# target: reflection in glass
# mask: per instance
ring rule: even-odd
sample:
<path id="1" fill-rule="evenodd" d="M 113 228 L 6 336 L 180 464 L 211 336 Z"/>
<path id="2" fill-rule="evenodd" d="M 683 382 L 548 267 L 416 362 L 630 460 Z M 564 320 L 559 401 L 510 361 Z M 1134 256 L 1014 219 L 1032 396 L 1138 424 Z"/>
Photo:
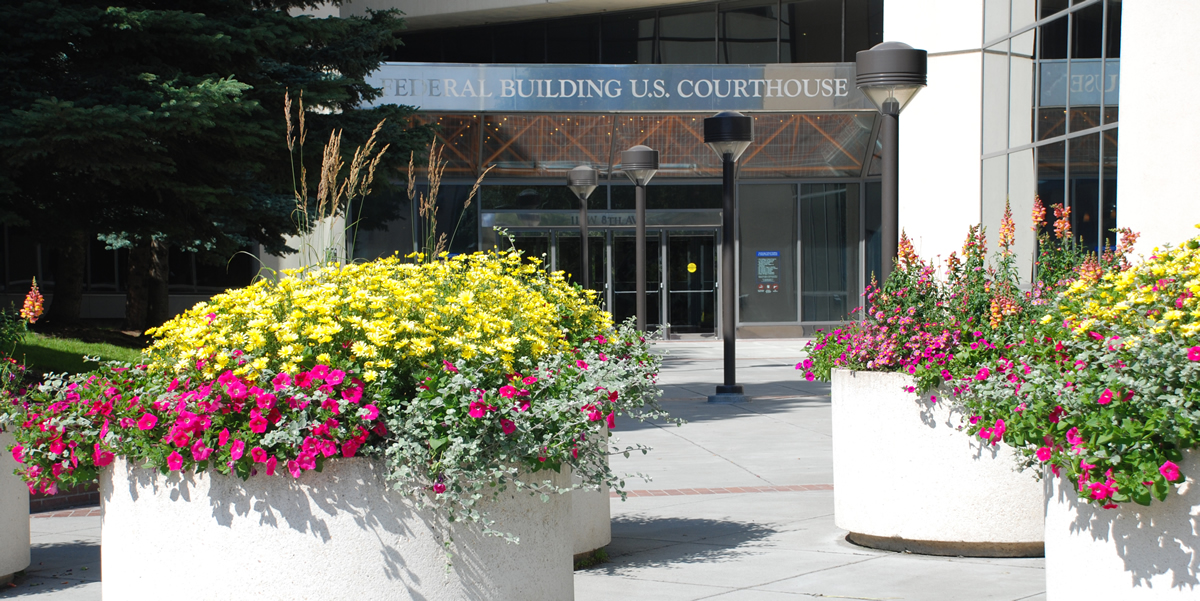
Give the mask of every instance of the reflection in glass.
<path id="1" fill-rule="evenodd" d="M 866 259 L 865 263 L 866 267 L 865 284 L 878 279 L 882 265 L 881 236 L 881 183 L 876 181 L 865 183 L 865 203 L 864 230 Z"/>
<path id="2" fill-rule="evenodd" d="M 739 313 L 741 322 L 792 322 L 797 320 L 796 267 L 796 186 L 792 184 L 765 184 L 761 185 L 740 185 L 739 190 L 740 214 L 740 260 Z"/>
<path id="3" fill-rule="evenodd" d="M 656 17 L 653 11 L 633 13 L 625 13 L 614 15 L 604 15 L 602 23 L 601 63 L 606 64 L 654 64 L 654 46 Z"/>
<path id="4" fill-rule="evenodd" d="M 1007 149 L 1008 120 L 1009 78 L 1008 74 L 1009 60 L 1007 54 L 1008 41 L 986 48 L 983 57 L 983 127 L 982 131 L 983 141 L 982 147 L 985 154 Z"/>
<path id="5" fill-rule="evenodd" d="M 1107 15 L 1106 58 L 1111 59 L 1120 58 L 1120 48 L 1122 5 L 1121 0 L 1107 0 Z"/>
<path id="6" fill-rule="evenodd" d="M 496 42 L 494 52 L 494 60 L 488 62 L 503 63 L 546 63 L 546 21 L 536 21 L 523 23 L 498 25 L 494 27 L 493 32 Z"/>
<path id="7" fill-rule="evenodd" d="M 665 64 L 712 64 L 716 57 L 715 41 L 716 37 L 716 16 L 712 6 L 705 6 L 700 8 L 675 11 L 662 10 L 659 16 L 659 62 Z"/>
<path id="8" fill-rule="evenodd" d="M 517 185 L 515 186 L 482 186 L 479 192 L 481 205 L 485 210 L 508 209 L 537 210 L 564 210 L 579 209 L 578 198 L 564 185 L 533 185 L 525 186 Z M 603 189 L 598 189 L 589 199 L 589 208 L 604 208 L 603 205 L 593 207 L 593 199 L 598 197 L 603 198 Z"/>
<path id="9" fill-rule="evenodd" d="M 555 269 L 566 273 L 570 283 L 582 283 L 581 268 L 580 238 L 577 232 L 561 231 L 556 236 L 558 246 Z M 591 289 L 601 291 L 605 290 L 605 282 L 607 269 L 604 232 L 589 231 L 589 281 Z M 602 293 L 598 298 L 604 298 Z"/>
<path id="10" fill-rule="evenodd" d="M 415 125 L 435 125 L 435 138 L 442 150 L 442 160 L 446 162 L 444 173 L 448 176 L 455 176 L 474 179 L 477 173 L 477 166 L 479 158 L 479 120 L 478 116 L 462 115 L 427 115 L 417 114 L 412 117 Z M 416 170 L 423 180 L 426 172 L 425 167 L 418 167 Z"/>
<path id="11" fill-rule="evenodd" d="M 665 209 L 720 209 L 722 205 L 722 187 L 718 184 L 686 185 L 653 184 L 646 186 L 646 205 L 648 210 Z M 612 186 L 612 206 L 614 210 L 633 210 L 635 206 L 635 187 L 631 185 L 617 185 Z"/>
<path id="12" fill-rule="evenodd" d="M 1103 3 L 1097 3 L 1076 11 L 1071 15 L 1072 19 L 1071 59 L 1097 59 L 1101 58 L 1103 43 Z"/>
<path id="13" fill-rule="evenodd" d="M 443 56 L 445 61 L 451 63 L 491 63 L 494 59 L 492 48 L 493 27 L 475 27 L 455 30 L 455 42 L 443 44 Z"/>
<path id="14" fill-rule="evenodd" d="M 778 39 L 779 30 L 777 1 L 735 5 L 729 9 L 722 5 L 718 18 L 718 62 L 724 64 L 761 64 L 778 62 Z"/>
<path id="15" fill-rule="evenodd" d="M 600 18 L 592 17 L 551 21 L 546 24 L 546 54 L 548 63 L 575 64 L 594 64 L 600 62 Z"/>
<path id="16" fill-rule="evenodd" d="M 1069 7 L 1069 3 L 1068 0 L 1040 0 L 1040 5 L 1039 18 L 1045 18 L 1065 9 Z"/>
<path id="17" fill-rule="evenodd" d="M 1039 108 L 1037 118 L 1038 132 L 1037 136 L 1039 140 L 1043 140 L 1057 136 L 1064 135 L 1066 131 L 1067 112 L 1065 108 L 1059 107 L 1051 107 L 1049 108 Z"/>
<path id="18" fill-rule="evenodd" d="M 1101 232 L 1099 169 L 1100 134 L 1093 134 L 1069 140 L 1069 181 L 1068 186 L 1070 198 L 1072 228 L 1084 248 L 1094 251 L 1098 250 Z"/>
<path id="19" fill-rule="evenodd" d="M 1111 129 L 1101 134 L 1103 148 L 1102 171 L 1103 193 L 1102 230 L 1105 249 L 1113 249 L 1117 243 L 1114 231 L 1119 225 L 1117 217 L 1117 187 L 1118 129 Z"/>
<path id="20" fill-rule="evenodd" d="M 1014 247 L 1017 259 L 1017 265 L 1022 282 L 1029 282 L 1032 275 L 1031 271 L 1034 258 L 1035 241 L 1031 226 L 1030 217 L 1037 188 L 1033 149 L 1026 149 L 1008 155 L 1008 200 L 1017 225 L 1015 235 Z"/>
<path id="21" fill-rule="evenodd" d="M 1009 138 L 1008 147 L 1016 147 L 1031 143 L 1033 139 L 1033 95 L 1034 69 L 1033 54 L 1035 35 L 1034 31 L 1029 31 L 1010 40 L 1009 75 Z"/>
<path id="22" fill-rule="evenodd" d="M 744 177 L 853 177 L 861 174 L 863 161 L 867 152 L 876 112 L 866 113 L 805 114 L 755 114 L 755 140 L 740 161 L 739 173 Z"/>
<path id="23" fill-rule="evenodd" d="M 985 159 L 982 164 L 982 221 L 988 235 L 989 252 L 995 252 L 998 247 L 998 232 L 1008 195 L 1007 191 L 1008 177 L 1007 168 L 1008 154 Z"/>
<path id="24" fill-rule="evenodd" d="M 1010 0 L 984 0 L 984 40 L 989 41 L 1006 35 L 1010 30 Z"/>
<path id="25" fill-rule="evenodd" d="M 800 188 L 801 294 L 801 321 L 818 322 L 840 321 L 850 317 L 850 311 L 858 305 L 859 296 L 858 273 L 858 241 L 859 223 L 857 186 L 840 184 L 802 184 Z"/>
<path id="26" fill-rule="evenodd" d="M 1047 211 L 1046 226 L 1043 231 L 1052 231 L 1053 218 L 1049 210 L 1053 204 L 1065 204 L 1066 199 L 1065 190 L 1065 158 L 1066 146 L 1064 141 L 1037 147 L 1037 193 Z"/>
<path id="27" fill-rule="evenodd" d="M 1066 59 L 1068 54 L 1068 17 L 1064 15 L 1039 27 L 1038 32 L 1041 37 L 1039 41 L 1039 58 L 1043 60 Z"/>
<path id="28" fill-rule="evenodd" d="M 668 321 L 672 333 L 715 333 L 716 313 L 716 236 L 714 231 L 702 232 L 672 232 L 668 234 L 667 278 L 668 292 Z"/>
<path id="29" fill-rule="evenodd" d="M 550 258 L 549 232 L 536 232 L 524 231 L 513 233 L 511 240 L 511 248 L 521 251 L 523 260 L 532 262 L 537 261 L 543 269 L 550 269 Z M 508 240 L 501 239 L 501 247 L 506 250 L 509 246 Z"/>
<path id="30" fill-rule="evenodd" d="M 636 315 L 636 270 L 635 266 L 636 248 L 636 238 L 631 232 L 613 232 L 613 264 L 612 273 L 614 306 L 612 311 L 614 318 L 618 323 Z M 660 233 L 656 230 L 647 230 L 646 253 L 647 309 L 646 320 L 647 326 L 661 324 L 661 297 L 659 292 L 661 288 L 660 267 Z"/>
<path id="31" fill-rule="evenodd" d="M 883 0 L 846 0 L 844 5 L 845 15 L 844 51 L 843 55 L 845 62 L 853 62 L 858 51 L 867 50 L 878 44 L 883 42 Z M 786 54 L 781 53 L 781 61 L 788 61 Z"/>
<path id="32" fill-rule="evenodd" d="M 565 177 L 565 172 L 579 165 L 590 165 L 605 169 L 609 161 L 613 117 L 609 115 L 548 115 L 511 114 L 507 115 L 486 115 L 483 120 L 482 164 L 494 166 L 488 178 L 515 177 Z"/>
<path id="33" fill-rule="evenodd" d="M 795 63 L 808 62 L 839 62 L 843 61 L 842 46 L 842 0 L 800 0 L 781 3 L 780 39 L 780 56 L 782 61 Z"/>

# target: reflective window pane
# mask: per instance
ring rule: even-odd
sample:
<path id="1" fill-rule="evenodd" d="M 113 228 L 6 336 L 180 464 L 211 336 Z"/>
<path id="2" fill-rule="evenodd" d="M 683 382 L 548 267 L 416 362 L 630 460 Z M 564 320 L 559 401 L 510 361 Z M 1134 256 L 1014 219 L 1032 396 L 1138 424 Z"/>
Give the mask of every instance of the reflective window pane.
<path id="1" fill-rule="evenodd" d="M 559 186 L 553 185 L 518 185 L 514 186 L 482 186 L 479 192 L 481 205 L 486 210 L 577 210 L 579 206 L 578 201 L 572 192 L 564 185 Z"/>
<path id="2" fill-rule="evenodd" d="M 565 177 L 566 171 L 580 165 L 590 165 L 606 172 L 609 158 L 613 117 L 606 115 L 550 115 L 511 114 L 507 115 L 486 115 L 483 119 L 482 161 L 484 165 L 494 166 L 488 177 Z"/>
<path id="3" fill-rule="evenodd" d="M 715 333 L 716 320 L 717 289 L 716 232 L 712 230 L 702 231 L 667 231 L 667 287 L 668 321 L 671 333 Z"/>
<path id="4" fill-rule="evenodd" d="M 677 209 L 720 209 L 723 204 L 721 184 L 685 185 L 672 185 L 652 181 L 646 188 L 646 206 L 648 210 Z M 612 187 L 612 206 L 614 210 L 633 210 L 635 206 L 635 186 L 622 182 Z"/>
<path id="5" fill-rule="evenodd" d="M 1035 239 L 1032 230 L 1031 215 L 1036 188 L 1036 171 L 1033 148 L 1009 154 L 1008 169 L 1009 173 L 1008 198 L 1016 225 L 1014 248 L 1017 259 L 1017 264 L 1022 282 L 1029 282 L 1032 275 L 1031 271 L 1034 258 Z"/>
<path id="6" fill-rule="evenodd" d="M 1010 23 L 1011 11 L 1010 0 L 984 0 L 984 41 L 987 42 L 1006 35 L 1010 30 Z"/>
<path id="7" fill-rule="evenodd" d="M 698 8 L 675 11 L 662 10 L 659 16 L 659 62 L 666 64 L 710 64 L 716 61 L 716 15 L 712 5 Z"/>
<path id="8" fill-rule="evenodd" d="M 1039 55 L 1042 60 L 1059 59 L 1066 59 L 1068 54 L 1069 25 L 1067 16 L 1064 15 L 1038 28 L 1040 37 L 1039 44 Z"/>
<path id="9" fill-rule="evenodd" d="M 1117 215 L 1117 189 L 1118 129 L 1111 129 L 1101 134 L 1103 148 L 1102 171 L 1102 190 L 1103 194 L 1102 227 L 1105 248 L 1111 249 L 1115 247 L 1117 241 L 1114 230 L 1119 227 Z"/>
<path id="10" fill-rule="evenodd" d="M 778 61 L 778 37 L 779 30 L 777 2 L 758 2 L 751 4 L 722 5 L 718 19 L 718 63 L 747 64 L 774 63 Z"/>
<path id="11" fill-rule="evenodd" d="M 1033 91 L 1034 75 L 1033 46 L 1035 34 L 1032 30 L 1010 40 L 1009 78 L 1009 147 L 1016 147 L 1031 143 L 1033 139 Z"/>
<path id="12" fill-rule="evenodd" d="M 1120 41 L 1122 6 L 1121 0 L 1107 0 L 1107 18 L 1106 53 L 1106 57 L 1111 59 L 1116 58 L 1120 58 Z"/>
<path id="13" fill-rule="evenodd" d="M 859 267 L 858 254 L 859 223 L 857 186 L 841 184 L 802 184 L 800 188 L 801 304 L 802 321 L 820 322 L 845 320 L 858 304 L 860 292 L 857 276 Z"/>
<path id="14" fill-rule="evenodd" d="M 1103 24 L 1103 3 L 1097 3 L 1076 11 L 1072 15 L 1071 59 L 1097 59 L 1101 58 L 1102 45 L 1104 29 Z"/>
<path id="15" fill-rule="evenodd" d="M 454 63 L 491 63 L 495 61 L 492 50 L 492 27 L 476 27 L 455 30 L 453 42 L 447 42 L 443 44 L 443 55 L 445 62 Z"/>
<path id="16" fill-rule="evenodd" d="M 1043 228 L 1043 232 L 1052 231 L 1053 218 L 1049 208 L 1055 204 L 1066 205 L 1065 186 L 1065 159 L 1066 145 L 1064 141 L 1051 144 L 1036 148 L 1037 170 L 1037 193 L 1047 211 L 1047 216 L 1044 220 L 1047 225 Z"/>
<path id="17" fill-rule="evenodd" d="M 881 183 L 877 181 L 865 183 L 865 201 L 864 232 L 866 255 L 866 268 L 864 286 L 872 282 L 873 278 L 878 279 L 878 274 L 881 274 L 882 259 L 881 242 Z"/>
<path id="18" fill-rule="evenodd" d="M 755 114 L 755 143 L 751 145 L 741 159 L 739 170 L 742 177 L 817 177 L 821 176 L 852 177 L 860 175 L 876 113 L 854 114 L 841 113 L 837 114 Z"/>
<path id="19" fill-rule="evenodd" d="M 866 50 L 883 42 L 883 0 L 845 0 L 844 8 L 845 14 L 845 24 L 843 61 L 854 62 L 857 51 Z M 786 61 L 786 54 L 782 60 Z"/>
<path id="20" fill-rule="evenodd" d="M 1040 5 L 1039 18 L 1045 18 L 1069 7 L 1069 3 L 1068 0 L 1040 0 Z"/>
<path id="21" fill-rule="evenodd" d="M 1002 155 L 984 160 L 982 166 L 982 220 L 986 230 L 989 247 L 989 251 L 993 252 L 997 249 L 999 226 L 1004 210 L 1007 193 L 1008 174 L 1007 169 L 1007 155 Z"/>
<path id="22" fill-rule="evenodd" d="M 1100 220 L 1099 153 L 1100 137 L 1098 133 L 1069 140 L 1069 173 L 1068 190 L 1071 209 L 1071 222 L 1075 236 L 1079 238 L 1084 248 L 1094 251 L 1098 249 L 1101 224 Z"/>
<path id="23" fill-rule="evenodd" d="M 654 11 L 604 15 L 601 26 L 601 62 L 605 64 L 647 64 L 654 63 L 654 47 L 656 18 Z"/>
<path id="24" fill-rule="evenodd" d="M 401 36 L 403 45 L 396 48 L 388 55 L 388 60 L 392 61 L 413 62 L 443 62 L 442 49 L 442 40 L 445 35 L 437 31 L 427 33 L 412 33 Z"/>
<path id="25" fill-rule="evenodd" d="M 740 321 L 745 322 L 789 322 L 797 320 L 796 267 L 796 186 L 792 184 L 766 184 L 762 185 L 740 185 L 739 190 L 740 214 Z"/>
<path id="26" fill-rule="evenodd" d="M 1007 54 L 1008 41 L 986 48 L 983 57 L 983 153 L 989 153 L 1007 149 L 1008 120 L 1009 80 L 1008 70 L 1009 62 Z"/>
<path id="27" fill-rule="evenodd" d="M 614 291 L 613 317 L 618 322 L 622 322 L 631 317 L 636 316 L 636 239 L 633 232 L 618 231 L 613 234 L 613 270 L 612 274 Z M 661 324 L 660 267 L 660 232 L 656 230 L 648 230 L 646 244 L 646 303 L 647 309 L 646 322 L 648 326 Z"/>
<path id="28" fill-rule="evenodd" d="M 782 62 L 839 62 L 843 60 L 842 51 L 842 0 L 801 0 L 782 3 L 781 8 L 780 39 L 780 54 Z"/>
<path id="29" fill-rule="evenodd" d="M 543 20 L 533 22 L 494 26 L 493 37 L 497 42 L 494 51 L 494 63 L 546 63 L 546 24 Z"/>
<path id="30" fill-rule="evenodd" d="M 597 16 L 563 20 L 547 22 L 546 35 L 547 63 L 579 64 L 592 64 L 600 62 L 600 20 Z"/>

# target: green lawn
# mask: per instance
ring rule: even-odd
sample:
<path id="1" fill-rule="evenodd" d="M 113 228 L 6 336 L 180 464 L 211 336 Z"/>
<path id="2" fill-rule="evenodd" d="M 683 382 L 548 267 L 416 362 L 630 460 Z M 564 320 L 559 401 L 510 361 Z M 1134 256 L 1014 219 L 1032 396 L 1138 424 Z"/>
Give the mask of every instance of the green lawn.
<path id="1" fill-rule="evenodd" d="M 31 369 L 43 372 L 58 372 L 81 373 L 95 368 L 98 364 L 83 361 L 83 356 L 99 357 L 104 361 L 112 360 L 137 362 L 141 356 L 140 351 L 104 343 L 91 343 L 69 338 L 56 338 L 30 332 L 25 335 L 24 341 L 16 346 L 12 357 Z"/>

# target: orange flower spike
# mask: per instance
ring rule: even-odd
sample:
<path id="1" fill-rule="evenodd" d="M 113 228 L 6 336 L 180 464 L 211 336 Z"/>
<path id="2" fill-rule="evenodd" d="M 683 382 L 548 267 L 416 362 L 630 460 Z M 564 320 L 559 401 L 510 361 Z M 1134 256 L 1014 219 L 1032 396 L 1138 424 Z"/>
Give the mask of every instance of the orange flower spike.
<path id="1" fill-rule="evenodd" d="M 1045 223 L 1045 208 L 1041 201 L 1040 197 L 1035 195 L 1035 197 L 1032 212 L 1032 228 L 1034 232 L 1038 232 Z"/>
<path id="2" fill-rule="evenodd" d="M 36 278 L 33 277 L 32 286 L 25 298 L 23 307 L 20 313 L 21 317 L 31 324 L 36 323 L 37 319 L 42 315 L 44 308 L 44 299 L 40 292 L 36 283 Z"/>
<path id="3" fill-rule="evenodd" d="M 999 239 L 1000 247 L 1006 251 L 1010 249 L 1015 241 L 1015 226 L 1009 202 L 1006 200 L 1005 210 L 1001 221 L 999 233 Z"/>
<path id="4" fill-rule="evenodd" d="M 901 270 L 906 270 L 911 266 L 917 265 L 918 259 L 912 244 L 911 240 L 907 237 L 906 233 L 902 231 L 897 250 L 897 265 Z"/>
<path id="5" fill-rule="evenodd" d="M 1055 236 L 1060 239 L 1067 239 L 1072 237 L 1071 228 L 1069 218 L 1071 211 L 1070 207 L 1065 207 L 1061 204 L 1056 203 L 1053 207 L 1056 220 L 1054 223 L 1055 229 Z"/>

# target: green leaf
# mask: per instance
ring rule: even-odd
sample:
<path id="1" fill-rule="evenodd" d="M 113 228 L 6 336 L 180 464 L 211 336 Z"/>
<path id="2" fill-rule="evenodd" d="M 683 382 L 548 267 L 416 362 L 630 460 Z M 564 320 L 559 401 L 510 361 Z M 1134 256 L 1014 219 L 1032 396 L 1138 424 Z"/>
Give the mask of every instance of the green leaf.
<path id="1" fill-rule="evenodd" d="M 436 439 L 431 439 L 429 442 L 431 450 L 435 451 L 448 443 L 449 439 L 447 438 L 440 438 Z"/>

